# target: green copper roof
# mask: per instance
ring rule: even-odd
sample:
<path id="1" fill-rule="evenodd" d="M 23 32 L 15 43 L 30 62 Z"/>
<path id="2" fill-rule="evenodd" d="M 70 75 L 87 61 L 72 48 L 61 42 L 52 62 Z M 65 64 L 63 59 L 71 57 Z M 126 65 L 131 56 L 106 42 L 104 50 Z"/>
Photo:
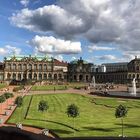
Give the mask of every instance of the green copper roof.
<path id="1" fill-rule="evenodd" d="M 74 59 L 76 60 L 71 61 L 70 64 L 78 64 L 81 60 L 83 64 L 88 64 L 88 62 L 84 60 Z"/>
<path id="2" fill-rule="evenodd" d="M 26 58 L 29 59 L 29 58 L 33 59 L 37 61 L 48 60 L 46 61 L 50 61 L 53 59 L 47 56 L 31 55 L 33 56 L 29 55 L 13 55 L 11 56 L 5 57 L 4 59 L 6 60 L 10 60 L 14 59 L 18 61 L 20 61 L 25 58 L 26 60 Z"/>

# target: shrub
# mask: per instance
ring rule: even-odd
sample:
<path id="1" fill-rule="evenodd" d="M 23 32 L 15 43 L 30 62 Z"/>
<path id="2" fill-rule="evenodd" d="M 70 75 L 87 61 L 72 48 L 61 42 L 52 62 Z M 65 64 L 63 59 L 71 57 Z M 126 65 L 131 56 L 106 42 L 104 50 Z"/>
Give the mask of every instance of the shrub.
<path id="1" fill-rule="evenodd" d="M 20 90 L 24 89 L 24 86 L 22 85 L 18 87 L 15 87 L 13 88 L 13 92 L 18 92 Z"/>
<path id="2" fill-rule="evenodd" d="M 0 98 L 0 103 L 6 102 L 5 101 L 6 99 L 4 95 L 1 95 Z"/>
<path id="3" fill-rule="evenodd" d="M 22 96 L 18 96 L 15 100 L 15 104 L 19 107 L 21 107 L 23 103 L 23 99 Z"/>
<path id="4" fill-rule="evenodd" d="M 11 98 L 14 96 L 13 93 L 9 93 L 8 92 L 4 93 L 4 95 L 6 99 Z"/>

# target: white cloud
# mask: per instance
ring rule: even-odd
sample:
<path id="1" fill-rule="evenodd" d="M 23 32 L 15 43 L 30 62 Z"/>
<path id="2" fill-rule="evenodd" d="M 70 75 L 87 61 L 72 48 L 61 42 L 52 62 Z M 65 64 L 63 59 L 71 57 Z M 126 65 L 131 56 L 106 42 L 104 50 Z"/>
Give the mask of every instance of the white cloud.
<path id="1" fill-rule="evenodd" d="M 60 61 L 63 61 L 63 56 L 61 55 L 55 55 L 54 58 Z"/>
<path id="2" fill-rule="evenodd" d="M 20 0 L 20 2 L 23 6 L 27 7 L 25 6 L 28 6 L 29 2 L 29 0 Z"/>
<path id="3" fill-rule="evenodd" d="M 88 48 L 89 52 L 98 51 L 108 51 L 116 49 L 114 48 L 108 47 L 104 47 L 93 45 L 95 46 L 88 46 Z"/>
<path id="4" fill-rule="evenodd" d="M 81 52 L 82 51 L 81 48 L 81 43 L 79 42 L 73 42 L 68 40 L 64 40 L 55 38 L 53 36 L 47 37 L 49 36 L 40 36 L 36 35 L 30 42 L 29 40 L 29 44 L 34 47 L 36 51 L 41 53 L 48 54 L 76 54 Z"/>
<path id="5" fill-rule="evenodd" d="M 0 55 L 4 56 L 8 55 L 13 54 L 17 55 L 21 53 L 21 49 L 19 48 L 8 45 L 5 46 L 0 48 Z"/>
<path id="6" fill-rule="evenodd" d="M 114 60 L 113 61 L 117 59 L 117 57 L 113 55 L 105 55 L 101 56 L 97 56 L 95 57 L 101 60 L 112 60 L 110 61 Z"/>
<path id="7" fill-rule="evenodd" d="M 139 48 L 140 40 L 140 24 L 139 20 L 140 14 L 140 7 L 139 9 L 140 1 L 138 0 L 62 0 L 58 1 L 57 5 L 51 5 L 42 7 L 34 10 L 26 9 L 21 10 L 14 14 L 10 19 L 11 23 L 18 27 L 27 29 L 36 32 L 52 32 L 62 37 L 72 39 L 78 36 L 79 37 L 85 38 L 92 43 L 114 43 L 120 49 L 124 51 L 140 51 L 140 46 Z"/>

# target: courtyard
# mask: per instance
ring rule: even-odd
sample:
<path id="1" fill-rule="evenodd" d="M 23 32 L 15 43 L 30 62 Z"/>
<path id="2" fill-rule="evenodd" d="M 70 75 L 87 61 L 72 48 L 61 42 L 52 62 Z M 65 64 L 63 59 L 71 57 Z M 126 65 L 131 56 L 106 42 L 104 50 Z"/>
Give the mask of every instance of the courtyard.
<path id="1" fill-rule="evenodd" d="M 127 137 L 140 137 L 139 131 L 140 129 L 140 109 L 139 111 L 140 105 L 140 101 L 138 100 L 127 99 L 107 98 L 85 95 L 70 93 L 62 93 L 56 94 L 52 93 L 47 95 L 41 94 L 43 95 L 29 95 L 24 97 L 24 102 L 22 107 L 16 109 L 15 111 L 8 121 L 8 123 L 17 124 L 15 123 L 20 122 L 24 125 L 22 126 L 27 125 L 35 127 L 44 128 L 51 130 L 60 137 L 76 137 L 81 136 L 79 137 L 86 136 L 119 136 L 121 132 L 121 126 L 120 119 L 116 119 L 114 113 L 115 115 L 115 108 L 120 104 L 126 105 L 129 110 L 128 116 L 124 119 L 124 128 L 125 126 L 124 132 Z M 76 104 L 79 108 L 81 114 L 74 120 L 76 125 L 73 125 L 73 118 L 67 117 L 66 111 L 67 105 L 72 103 Z M 37 108 L 39 101 L 43 99 L 48 102 L 49 108 L 47 112 L 39 112 Z"/>

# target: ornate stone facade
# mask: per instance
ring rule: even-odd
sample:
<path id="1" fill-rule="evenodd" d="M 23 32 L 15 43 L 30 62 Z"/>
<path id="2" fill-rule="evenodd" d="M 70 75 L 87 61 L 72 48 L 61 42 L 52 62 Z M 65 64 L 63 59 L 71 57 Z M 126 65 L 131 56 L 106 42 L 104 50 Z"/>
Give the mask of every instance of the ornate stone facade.
<path id="1" fill-rule="evenodd" d="M 81 58 L 78 60 L 73 61 L 68 64 L 68 79 L 71 83 L 71 81 L 80 82 L 89 82 L 91 81 L 93 76 L 93 72 L 92 69 L 93 65 L 92 63 L 88 63 Z"/>
<path id="2" fill-rule="evenodd" d="M 67 63 L 63 62 L 60 62 L 58 60 L 51 58 L 35 56 L 33 58 L 32 56 L 24 57 L 26 56 L 22 57 L 15 56 L 11 57 L 5 58 L 4 63 L 4 79 L 2 80 L 6 81 L 17 80 L 17 81 L 26 80 L 34 80 L 38 81 L 47 80 L 68 80 L 63 78 L 66 78 L 64 68 L 67 69 Z M 54 68 L 56 67 L 58 62 L 59 62 L 59 68 L 58 69 Z"/>
<path id="3" fill-rule="evenodd" d="M 136 57 L 136 58 L 127 63 L 127 67 L 126 68 L 126 63 L 111 63 L 106 65 L 109 65 L 109 69 L 106 71 L 95 70 L 95 68 L 97 69 L 93 63 L 89 63 L 85 61 L 81 58 L 79 60 L 75 60 L 67 64 L 66 62 L 61 61 L 51 58 L 40 56 L 11 56 L 13 57 L 9 57 L 5 58 L 3 63 L 0 63 L 0 81 L 9 82 L 13 80 L 20 81 L 26 80 L 41 81 L 45 81 L 43 80 L 50 81 L 59 81 L 80 82 L 91 82 L 94 75 L 97 83 L 105 83 L 109 82 L 118 83 L 131 83 L 134 77 L 138 83 L 139 81 L 140 83 L 140 59 Z M 124 67 L 124 69 L 121 68 Z"/>

